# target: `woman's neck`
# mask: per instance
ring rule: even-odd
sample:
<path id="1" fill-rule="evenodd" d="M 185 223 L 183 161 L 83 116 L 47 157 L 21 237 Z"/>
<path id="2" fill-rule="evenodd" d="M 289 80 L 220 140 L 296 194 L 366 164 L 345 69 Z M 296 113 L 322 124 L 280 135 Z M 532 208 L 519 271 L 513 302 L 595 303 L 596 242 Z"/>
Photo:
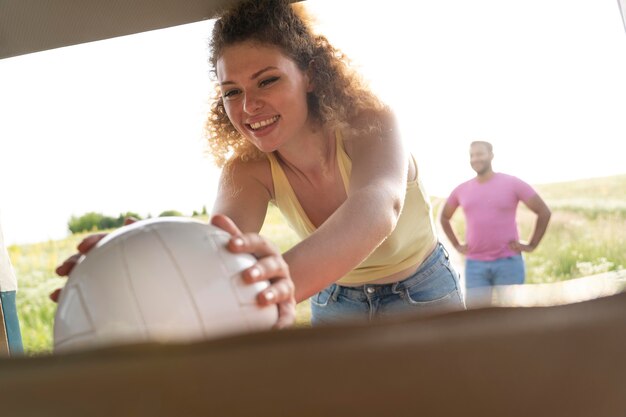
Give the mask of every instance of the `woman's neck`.
<path id="1" fill-rule="evenodd" d="M 277 150 L 278 158 L 284 165 L 293 171 L 308 176 L 316 176 L 324 174 L 335 160 L 335 136 L 333 131 L 326 128 L 315 127 L 308 128 L 298 137 L 293 139 Z"/>

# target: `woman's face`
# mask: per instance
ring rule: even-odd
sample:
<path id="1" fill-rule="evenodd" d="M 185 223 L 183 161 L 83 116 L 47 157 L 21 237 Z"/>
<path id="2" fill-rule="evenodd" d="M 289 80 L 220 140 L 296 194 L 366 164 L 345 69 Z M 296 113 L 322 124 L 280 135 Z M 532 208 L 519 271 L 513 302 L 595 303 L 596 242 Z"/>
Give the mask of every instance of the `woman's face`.
<path id="1" fill-rule="evenodd" d="M 308 121 L 307 92 L 312 90 L 308 75 L 299 69 L 295 62 L 282 53 L 276 46 L 246 41 L 225 48 L 217 62 L 216 69 L 226 112 L 233 126 L 248 140 L 263 152 L 273 152 L 302 132 Z"/>

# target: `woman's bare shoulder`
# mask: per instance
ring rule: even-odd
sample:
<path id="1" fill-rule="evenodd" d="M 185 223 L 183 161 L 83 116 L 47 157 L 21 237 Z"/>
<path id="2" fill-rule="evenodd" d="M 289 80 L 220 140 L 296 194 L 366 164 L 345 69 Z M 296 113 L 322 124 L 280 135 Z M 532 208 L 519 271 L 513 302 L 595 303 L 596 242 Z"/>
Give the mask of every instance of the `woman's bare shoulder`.
<path id="1" fill-rule="evenodd" d="M 270 163 L 267 156 L 265 155 L 256 158 L 245 158 L 235 157 L 227 162 L 223 169 L 222 176 L 222 182 L 227 182 L 233 184 L 237 184 L 252 183 L 256 182 L 262 185 L 270 191 L 272 187 L 272 183 Z"/>
<path id="2" fill-rule="evenodd" d="M 349 126 L 343 134 L 344 145 L 348 154 L 356 148 L 362 145 L 367 146 L 368 139 L 378 141 L 392 137 L 396 138 L 399 137 L 399 131 L 397 121 L 394 113 L 388 108 L 382 109 L 370 109 L 362 112 L 352 120 L 350 121 Z"/>

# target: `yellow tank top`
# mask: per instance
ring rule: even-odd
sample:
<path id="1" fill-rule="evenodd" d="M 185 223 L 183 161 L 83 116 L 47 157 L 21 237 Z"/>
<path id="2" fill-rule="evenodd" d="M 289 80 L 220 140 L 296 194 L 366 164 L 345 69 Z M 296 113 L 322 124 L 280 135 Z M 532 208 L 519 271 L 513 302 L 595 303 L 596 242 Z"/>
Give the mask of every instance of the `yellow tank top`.
<path id="1" fill-rule="evenodd" d="M 427 257 L 437 241 L 432 215 L 432 210 L 429 200 L 420 180 L 416 179 L 408 182 L 403 209 L 393 232 L 377 247 L 373 253 L 352 271 L 337 282 L 339 284 L 362 284 L 380 279 L 403 270 L 420 263 Z M 273 202 L 279 209 L 289 224 L 302 240 L 317 230 L 300 204 L 283 170 L 274 154 L 268 154 L 270 164 L 275 196 Z M 336 135 L 337 158 L 345 188 L 348 190 L 352 163 L 345 150 L 341 133 L 338 131 Z"/>

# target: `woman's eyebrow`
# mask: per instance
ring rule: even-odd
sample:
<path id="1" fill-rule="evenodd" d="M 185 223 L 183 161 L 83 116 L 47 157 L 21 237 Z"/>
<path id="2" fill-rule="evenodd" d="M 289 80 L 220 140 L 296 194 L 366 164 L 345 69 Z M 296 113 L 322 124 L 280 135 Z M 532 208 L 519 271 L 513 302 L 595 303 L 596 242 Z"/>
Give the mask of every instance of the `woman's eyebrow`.
<path id="1" fill-rule="evenodd" d="M 268 66 L 252 74 L 251 78 L 250 78 L 251 80 L 257 78 L 263 73 L 269 70 L 276 69 L 277 69 L 276 67 L 272 66 Z"/>
<path id="2" fill-rule="evenodd" d="M 277 69 L 277 67 L 272 66 L 268 66 L 256 72 L 251 75 L 250 79 L 253 80 L 257 78 L 265 72 L 269 70 Z M 226 81 L 220 82 L 220 86 L 232 84 L 236 84 L 234 82 L 229 80 L 224 80 Z"/>

